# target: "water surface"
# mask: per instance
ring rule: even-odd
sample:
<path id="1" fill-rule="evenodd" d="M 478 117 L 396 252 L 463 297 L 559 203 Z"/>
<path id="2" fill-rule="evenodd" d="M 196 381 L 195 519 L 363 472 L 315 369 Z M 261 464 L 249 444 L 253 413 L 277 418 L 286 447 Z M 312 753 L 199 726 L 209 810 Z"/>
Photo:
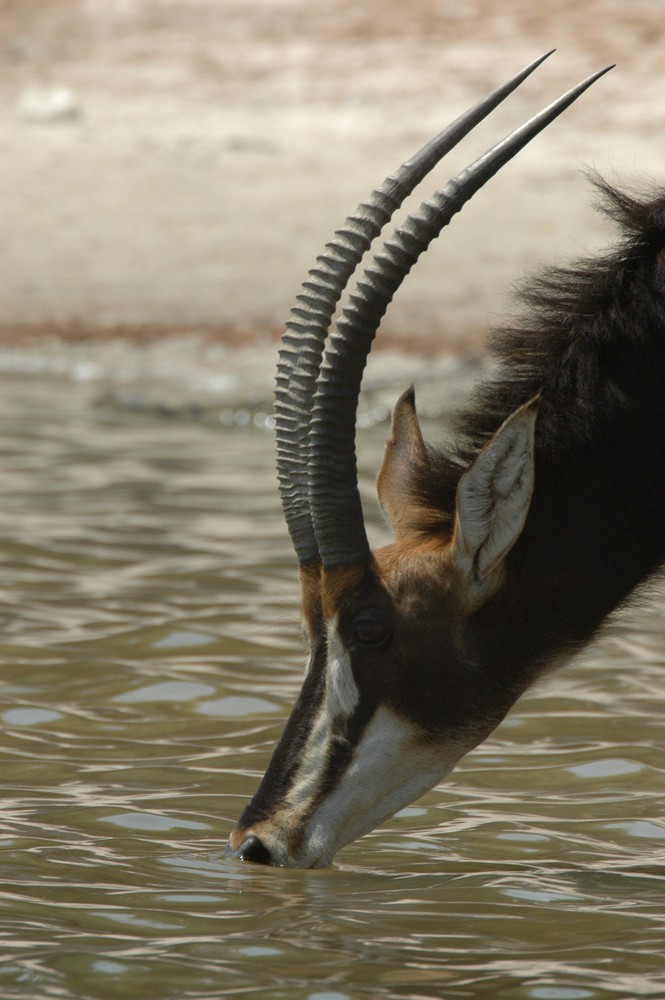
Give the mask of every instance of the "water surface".
<path id="1" fill-rule="evenodd" d="M 661 724 L 665 699 L 665 598 L 627 617 L 580 660 L 524 698 L 491 740 L 465 760 L 450 778 L 383 828 L 342 851 L 331 869 L 312 872 L 269 870 L 224 859 L 225 839 L 261 775 L 300 682 L 302 667 L 294 560 L 282 522 L 274 482 L 271 435 L 264 421 L 162 416 L 95 406 L 89 392 L 58 382 L 15 378 L 1 383 L 0 575 L 2 626 L 0 686 L 0 995 L 4 998 L 181 998 L 242 997 L 318 1000 L 481 997 L 551 1000 L 665 995 L 665 762 Z M 369 497 L 387 427 L 378 425 L 361 435 L 363 486 Z M 372 512 L 374 538 L 385 535 Z"/>

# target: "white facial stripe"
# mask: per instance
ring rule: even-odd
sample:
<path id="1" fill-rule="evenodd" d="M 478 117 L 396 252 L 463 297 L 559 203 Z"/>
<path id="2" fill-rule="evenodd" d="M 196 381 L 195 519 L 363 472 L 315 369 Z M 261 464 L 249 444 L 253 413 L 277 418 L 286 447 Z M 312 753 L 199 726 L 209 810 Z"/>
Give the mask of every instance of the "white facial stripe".
<path id="1" fill-rule="evenodd" d="M 447 748 L 418 745 L 417 734 L 409 724 L 384 708 L 380 708 L 366 729 L 350 764 L 339 783 L 317 810 L 309 822 L 306 837 L 306 857 L 298 862 L 308 865 L 327 865 L 341 847 L 368 832 L 437 783 L 450 772 L 468 748 L 453 744 Z"/>
<path id="2" fill-rule="evenodd" d="M 342 715 L 349 718 L 358 705 L 360 698 L 360 693 L 354 679 L 349 656 L 339 636 L 336 622 L 332 622 L 328 629 L 327 699 L 329 710 L 332 715 Z"/>
<path id="3" fill-rule="evenodd" d="M 365 729 L 347 767 L 340 776 L 338 782 L 309 819 L 304 835 L 303 854 L 290 860 L 300 866 L 323 866 L 329 864 L 339 849 L 374 828 L 445 777 L 470 747 L 453 741 L 447 746 L 433 746 L 420 738 L 417 729 L 384 707 L 380 707 Z M 354 679 L 349 657 L 334 623 L 329 628 L 325 691 L 302 753 L 299 766 L 285 803 L 290 824 L 298 825 L 298 813 L 304 818 L 319 792 L 329 764 L 334 720 L 350 716 L 359 704 L 360 693 Z M 285 844 L 275 844 L 272 851 L 276 857 L 284 853 Z"/>
<path id="4" fill-rule="evenodd" d="M 296 808 L 306 806 L 317 793 L 327 761 L 331 730 L 330 719 L 326 705 L 326 697 L 319 709 L 302 752 L 300 763 L 291 788 L 288 793 L 287 800 L 289 805 Z"/>
<path id="5" fill-rule="evenodd" d="M 324 696 L 301 756 L 301 762 L 288 796 L 289 804 L 295 807 L 304 806 L 314 798 L 318 792 L 328 763 L 333 721 L 341 716 L 348 718 L 359 704 L 360 693 L 354 680 L 349 656 L 339 636 L 335 621 L 328 629 L 328 653 Z"/>

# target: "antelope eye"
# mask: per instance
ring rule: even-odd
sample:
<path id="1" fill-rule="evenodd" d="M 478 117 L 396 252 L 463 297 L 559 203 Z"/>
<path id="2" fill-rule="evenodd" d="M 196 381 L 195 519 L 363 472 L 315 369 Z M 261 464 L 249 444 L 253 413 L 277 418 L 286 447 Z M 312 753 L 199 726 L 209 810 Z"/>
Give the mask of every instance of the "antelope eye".
<path id="1" fill-rule="evenodd" d="M 365 609 L 357 614 L 352 623 L 352 638 L 358 645 L 366 647 L 378 647 L 388 640 L 390 633 L 389 623 L 385 615 L 375 609 Z"/>

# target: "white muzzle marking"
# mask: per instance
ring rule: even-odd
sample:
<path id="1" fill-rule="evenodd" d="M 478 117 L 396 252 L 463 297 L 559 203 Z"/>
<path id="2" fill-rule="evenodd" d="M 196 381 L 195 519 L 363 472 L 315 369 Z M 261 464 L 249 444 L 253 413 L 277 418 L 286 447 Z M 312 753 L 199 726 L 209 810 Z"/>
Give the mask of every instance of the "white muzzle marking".
<path id="1" fill-rule="evenodd" d="M 330 863 L 340 848 L 373 829 L 443 779 L 467 750 L 455 744 L 447 748 L 423 746 L 417 730 L 385 708 L 380 708 L 369 723 L 355 751 L 352 761 L 336 786 L 316 810 L 307 826 L 304 864 L 311 866 L 322 866 Z"/>
<path id="2" fill-rule="evenodd" d="M 312 805 L 321 794 L 323 782 L 328 779 L 335 722 L 350 718 L 360 703 L 360 692 L 354 678 L 349 656 L 333 623 L 329 629 L 325 692 L 302 753 L 299 766 L 285 801 L 278 829 L 268 843 L 275 857 L 284 858 L 283 863 L 307 867 L 320 867 L 329 864 L 339 849 L 374 828 L 445 777 L 469 748 L 456 741 L 449 746 L 434 747 L 424 741 L 416 728 L 384 707 L 380 707 L 369 722 L 353 752 L 350 761 L 330 791 L 312 813 Z M 286 846 L 287 829 L 299 845 L 292 858 Z"/>

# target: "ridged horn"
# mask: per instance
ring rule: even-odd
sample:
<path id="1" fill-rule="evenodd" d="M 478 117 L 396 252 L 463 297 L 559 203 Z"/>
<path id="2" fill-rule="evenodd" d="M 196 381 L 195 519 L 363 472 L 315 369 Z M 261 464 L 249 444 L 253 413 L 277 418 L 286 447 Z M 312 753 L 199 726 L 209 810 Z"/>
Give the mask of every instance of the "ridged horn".
<path id="1" fill-rule="evenodd" d="M 415 262 L 464 204 L 504 165 L 535 136 L 575 101 L 584 91 L 609 70 L 611 66 L 592 75 L 519 127 L 464 170 L 428 200 L 398 228 L 360 280 L 329 341 L 319 373 L 310 426 L 309 474 L 310 480 L 310 502 L 317 545 L 324 568 L 359 564 L 368 559 L 369 549 L 358 488 L 355 448 L 356 412 L 362 376 L 374 336 L 391 299 Z"/>
<path id="2" fill-rule="evenodd" d="M 314 394 L 329 326 L 342 293 L 365 252 L 406 198 L 437 163 L 524 81 L 555 50 L 551 50 L 533 62 L 462 115 L 390 175 L 346 220 L 308 274 L 287 322 L 279 355 L 275 395 L 275 411 L 278 477 L 281 498 L 287 524 L 299 562 L 304 565 L 317 561 L 319 553 L 310 510 L 308 465 L 309 433 Z"/>

